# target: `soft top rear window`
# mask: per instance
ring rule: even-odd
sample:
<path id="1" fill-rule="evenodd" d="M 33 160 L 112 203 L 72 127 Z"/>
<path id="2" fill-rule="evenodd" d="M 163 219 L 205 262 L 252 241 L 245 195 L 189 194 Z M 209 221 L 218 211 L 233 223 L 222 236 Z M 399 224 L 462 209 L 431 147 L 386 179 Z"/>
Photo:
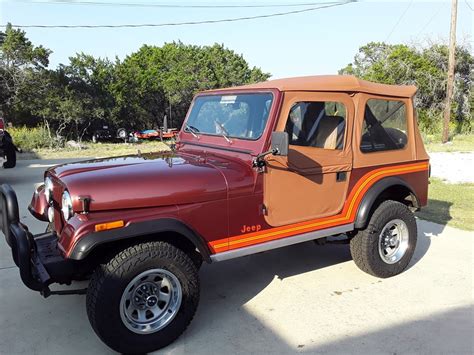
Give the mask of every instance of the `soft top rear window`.
<path id="1" fill-rule="evenodd" d="M 408 141 L 407 126 L 407 112 L 405 103 L 401 101 L 377 99 L 369 99 L 366 104 L 365 111 L 360 148 L 363 153 L 367 153 L 403 149 L 406 145 Z"/>

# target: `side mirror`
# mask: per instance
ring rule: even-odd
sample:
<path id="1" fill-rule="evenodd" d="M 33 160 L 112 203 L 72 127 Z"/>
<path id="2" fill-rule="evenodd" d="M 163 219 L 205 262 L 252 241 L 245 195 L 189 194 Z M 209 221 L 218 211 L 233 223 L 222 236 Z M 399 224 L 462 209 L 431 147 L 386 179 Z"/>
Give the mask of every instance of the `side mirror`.
<path id="1" fill-rule="evenodd" d="M 264 157 L 271 154 L 275 155 L 284 156 L 288 156 L 289 144 L 288 132 L 272 132 L 271 139 L 271 149 L 256 156 L 252 163 L 253 167 L 258 168 L 261 173 L 265 170 L 262 170 L 266 163 L 265 162 Z"/>
<path id="2" fill-rule="evenodd" d="M 286 156 L 288 155 L 289 145 L 289 140 L 288 133 L 286 132 L 272 132 L 271 139 L 271 147 L 272 153 L 273 155 Z"/>

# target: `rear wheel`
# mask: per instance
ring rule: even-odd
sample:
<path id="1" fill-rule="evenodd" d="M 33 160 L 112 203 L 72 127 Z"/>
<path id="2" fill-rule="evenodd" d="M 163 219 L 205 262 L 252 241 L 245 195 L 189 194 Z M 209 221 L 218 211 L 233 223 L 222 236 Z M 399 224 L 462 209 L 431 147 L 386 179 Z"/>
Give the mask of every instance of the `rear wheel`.
<path id="1" fill-rule="evenodd" d="M 389 200 L 380 204 L 373 213 L 367 227 L 363 230 L 358 231 L 356 235 L 351 239 L 350 248 L 353 259 L 357 266 L 364 271 L 372 275 L 383 278 L 394 276 L 406 269 L 413 255 L 416 246 L 417 238 L 417 232 L 416 221 L 413 214 L 406 205 L 399 202 Z"/>
<path id="2" fill-rule="evenodd" d="M 99 267 L 93 275 L 87 294 L 87 311 L 90 322 L 97 335 L 111 348 L 121 353 L 146 353 L 165 347 L 182 334 L 194 316 L 199 300 L 199 282 L 197 268 L 189 256 L 181 250 L 164 242 L 151 242 L 137 245 L 120 252 L 108 263 Z"/>
<path id="3" fill-rule="evenodd" d="M 117 137 L 122 140 L 126 143 L 127 142 L 128 134 L 127 136 L 127 131 L 123 128 L 119 128 L 117 131 Z"/>

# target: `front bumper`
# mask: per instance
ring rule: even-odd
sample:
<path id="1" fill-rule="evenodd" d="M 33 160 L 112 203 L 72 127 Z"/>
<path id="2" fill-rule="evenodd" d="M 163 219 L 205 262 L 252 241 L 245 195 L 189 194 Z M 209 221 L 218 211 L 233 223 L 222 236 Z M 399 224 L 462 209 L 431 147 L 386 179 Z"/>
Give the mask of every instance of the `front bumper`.
<path id="1" fill-rule="evenodd" d="M 11 186 L 7 184 L 0 185 L 0 228 L 4 233 L 7 243 L 11 249 L 13 260 L 19 269 L 21 278 L 24 284 L 29 288 L 35 291 L 39 291 L 43 296 L 47 297 L 50 293 L 49 285 L 53 283 L 70 283 L 72 278 L 73 268 L 72 262 L 64 258 L 58 248 L 56 234 L 52 232 L 35 235 L 29 232 L 28 227 L 19 221 L 19 214 L 18 203 L 16 194 Z"/>

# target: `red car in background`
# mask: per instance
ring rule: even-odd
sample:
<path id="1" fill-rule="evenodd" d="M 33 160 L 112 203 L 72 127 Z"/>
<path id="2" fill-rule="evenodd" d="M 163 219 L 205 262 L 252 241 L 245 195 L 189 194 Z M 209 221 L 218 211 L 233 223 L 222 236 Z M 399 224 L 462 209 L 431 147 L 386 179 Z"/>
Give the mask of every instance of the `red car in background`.
<path id="1" fill-rule="evenodd" d="M 175 128 L 168 128 L 168 118 L 166 114 L 163 118 L 163 126 L 158 129 L 153 129 L 138 131 L 134 132 L 132 137 L 135 141 L 142 140 L 149 140 L 158 139 L 162 140 L 167 139 L 173 139 L 179 134 L 179 130 Z"/>
<path id="2" fill-rule="evenodd" d="M 171 139 L 176 137 L 179 132 L 178 129 L 172 128 L 171 129 L 163 130 L 164 129 L 158 130 L 153 130 L 155 129 L 149 130 L 137 131 L 133 133 L 133 135 L 137 140 L 154 139 Z"/>

